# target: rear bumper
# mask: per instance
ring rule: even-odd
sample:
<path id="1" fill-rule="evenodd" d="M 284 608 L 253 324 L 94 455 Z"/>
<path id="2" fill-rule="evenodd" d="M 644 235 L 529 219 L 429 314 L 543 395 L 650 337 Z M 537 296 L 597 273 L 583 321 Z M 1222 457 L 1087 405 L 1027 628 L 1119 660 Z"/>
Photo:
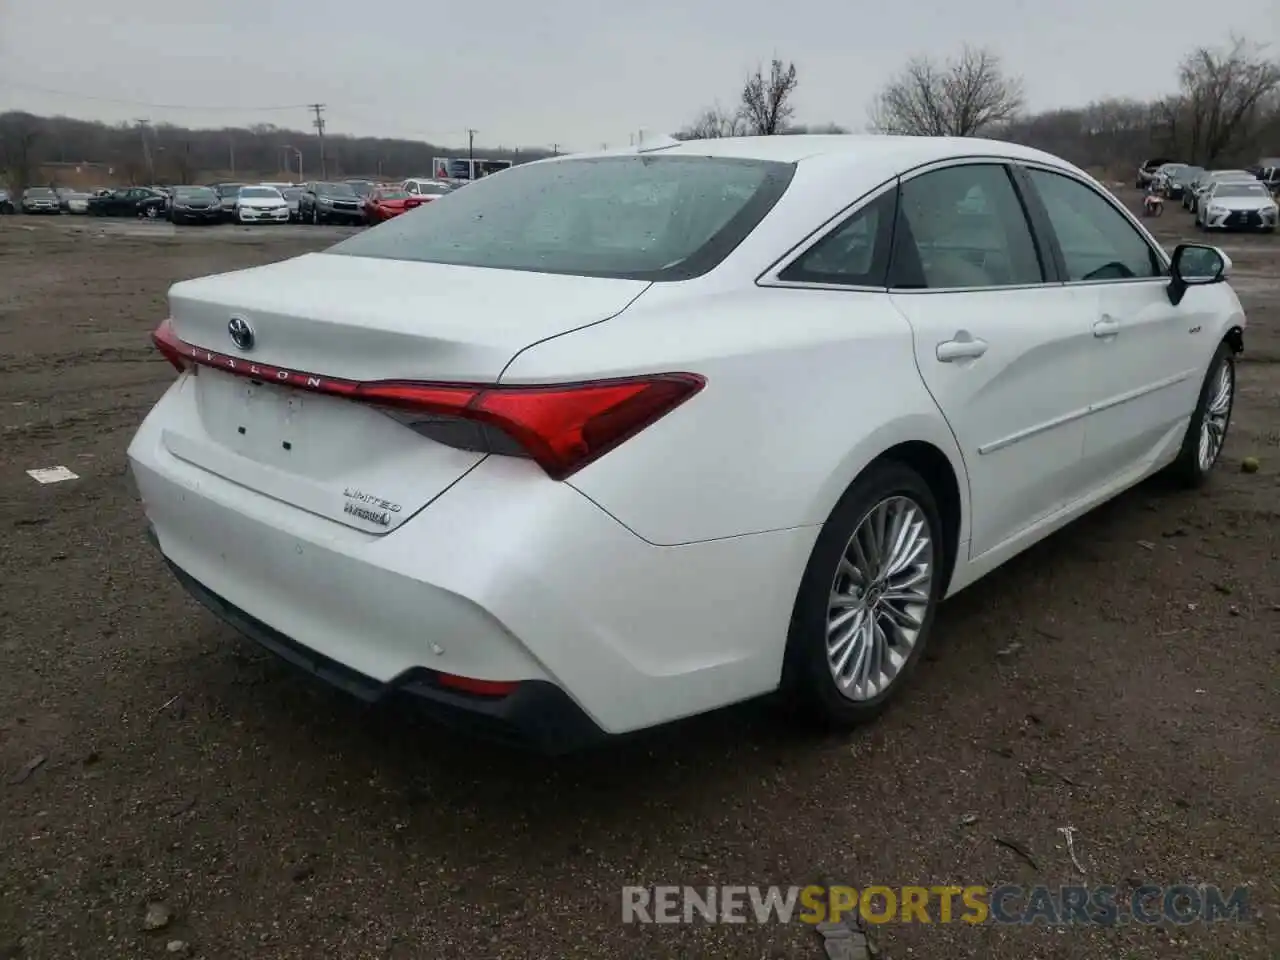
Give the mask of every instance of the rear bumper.
<path id="1" fill-rule="evenodd" d="M 129 448 L 131 470 L 162 554 L 188 579 L 260 628 L 244 632 L 302 644 L 308 659 L 339 664 L 365 691 L 403 688 L 411 679 L 437 671 L 480 680 L 520 682 L 520 690 L 556 689 L 534 701 L 567 700 L 604 734 L 628 733 L 760 695 L 777 687 L 794 595 L 818 529 L 806 527 L 663 548 L 643 541 L 568 484 L 549 482 L 527 461 L 490 456 L 390 534 L 369 534 L 253 492 L 174 456 L 163 437 L 183 417 L 181 380 L 146 419 Z M 503 710 L 530 710 L 521 693 L 515 706 L 487 703 L 450 692 L 430 700 L 484 715 Z"/>
<path id="2" fill-rule="evenodd" d="M 468 696 L 439 687 L 435 672 L 422 668 L 412 668 L 384 683 L 364 675 L 293 640 L 215 594 L 165 558 L 177 581 L 199 602 L 238 631 L 289 664 L 365 702 L 378 703 L 405 698 L 438 722 L 480 737 L 557 754 L 583 749 L 608 737 L 558 686 L 541 680 L 524 681 L 512 694 L 501 697 Z M 148 536 L 158 548 L 159 540 L 149 528 Z"/>

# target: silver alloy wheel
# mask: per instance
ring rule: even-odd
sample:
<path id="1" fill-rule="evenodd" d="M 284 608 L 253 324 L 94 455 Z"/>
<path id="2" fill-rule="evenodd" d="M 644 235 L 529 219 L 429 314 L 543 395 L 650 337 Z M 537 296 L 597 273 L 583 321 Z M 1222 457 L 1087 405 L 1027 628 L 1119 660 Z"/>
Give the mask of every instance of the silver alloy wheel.
<path id="1" fill-rule="evenodd" d="M 1233 365 L 1225 359 L 1221 364 L 1209 391 L 1200 429 L 1198 460 L 1201 471 L 1206 472 L 1212 468 L 1221 452 L 1231 411 L 1234 388 L 1234 374 Z"/>
<path id="2" fill-rule="evenodd" d="M 875 699 L 890 687 L 910 657 L 928 610 L 933 576 L 933 548 L 928 522 L 922 507 L 906 496 L 893 496 L 881 501 L 861 519 L 843 552 L 832 586 L 827 617 L 827 656 L 830 673 L 842 695 L 854 701 Z"/>

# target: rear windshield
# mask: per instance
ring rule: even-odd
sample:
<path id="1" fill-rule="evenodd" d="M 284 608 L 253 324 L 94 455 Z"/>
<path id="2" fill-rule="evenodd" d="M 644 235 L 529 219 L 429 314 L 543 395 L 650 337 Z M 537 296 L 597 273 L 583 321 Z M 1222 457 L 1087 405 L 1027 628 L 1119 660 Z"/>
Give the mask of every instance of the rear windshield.
<path id="1" fill-rule="evenodd" d="M 338 244 L 328 251 L 335 254 L 553 273 L 659 281 L 685 279 L 706 272 L 726 257 L 769 211 L 790 184 L 794 164 L 731 158 L 647 155 L 577 159 L 529 164 L 507 170 L 502 177 L 484 178 L 423 208 L 413 217 L 397 218 Z"/>
<path id="2" fill-rule="evenodd" d="M 444 195 L 452 192 L 453 188 L 448 185 L 439 183 L 419 183 L 419 192 L 423 195 Z"/>

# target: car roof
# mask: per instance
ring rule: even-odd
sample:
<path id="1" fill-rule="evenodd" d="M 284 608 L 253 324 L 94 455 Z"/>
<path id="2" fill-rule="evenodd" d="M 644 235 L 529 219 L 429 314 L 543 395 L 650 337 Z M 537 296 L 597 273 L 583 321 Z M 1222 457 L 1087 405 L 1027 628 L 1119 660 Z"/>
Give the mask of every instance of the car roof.
<path id="1" fill-rule="evenodd" d="M 901 136 L 871 134 L 808 134 L 803 135 L 762 136 L 691 140 L 651 148 L 610 150 L 548 158 L 537 162 L 549 162 L 580 157 L 636 154 L 740 158 L 794 163 L 817 158 L 846 159 L 852 162 L 870 162 L 877 166 L 894 165 L 904 169 L 952 157 L 989 156 L 1042 161 L 1061 166 L 1064 161 L 1037 149 L 1010 142 L 978 138 Z"/>

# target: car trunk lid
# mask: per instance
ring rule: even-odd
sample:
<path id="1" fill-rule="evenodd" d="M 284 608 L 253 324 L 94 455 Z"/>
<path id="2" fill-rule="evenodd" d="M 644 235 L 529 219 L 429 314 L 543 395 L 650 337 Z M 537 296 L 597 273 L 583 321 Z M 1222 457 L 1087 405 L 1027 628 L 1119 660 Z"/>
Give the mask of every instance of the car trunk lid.
<path id="1" fill-rule="evenodd" d="M 175 456 L 259 493 L 369 533 L 389 533 L 430 502 L 482 459 L 484 453 L 453 448 L 424 436 L 384 410 L 334 394 L 330 386 L 375 381 L 495 383 L 513 356 L 538 341 L 615 316 L 647 287 L 647 282 L 566 276 L 321 254 L 314 254 L 281 263 L 177 284 L 170 292 L 172 335 L 190 347 L 200 365 L 185 388 L 194 393 L 194 414 L 166 429 L 164 443 Z M 230 332 L 233 321 L 240 335 L 239 347 Z"/>

